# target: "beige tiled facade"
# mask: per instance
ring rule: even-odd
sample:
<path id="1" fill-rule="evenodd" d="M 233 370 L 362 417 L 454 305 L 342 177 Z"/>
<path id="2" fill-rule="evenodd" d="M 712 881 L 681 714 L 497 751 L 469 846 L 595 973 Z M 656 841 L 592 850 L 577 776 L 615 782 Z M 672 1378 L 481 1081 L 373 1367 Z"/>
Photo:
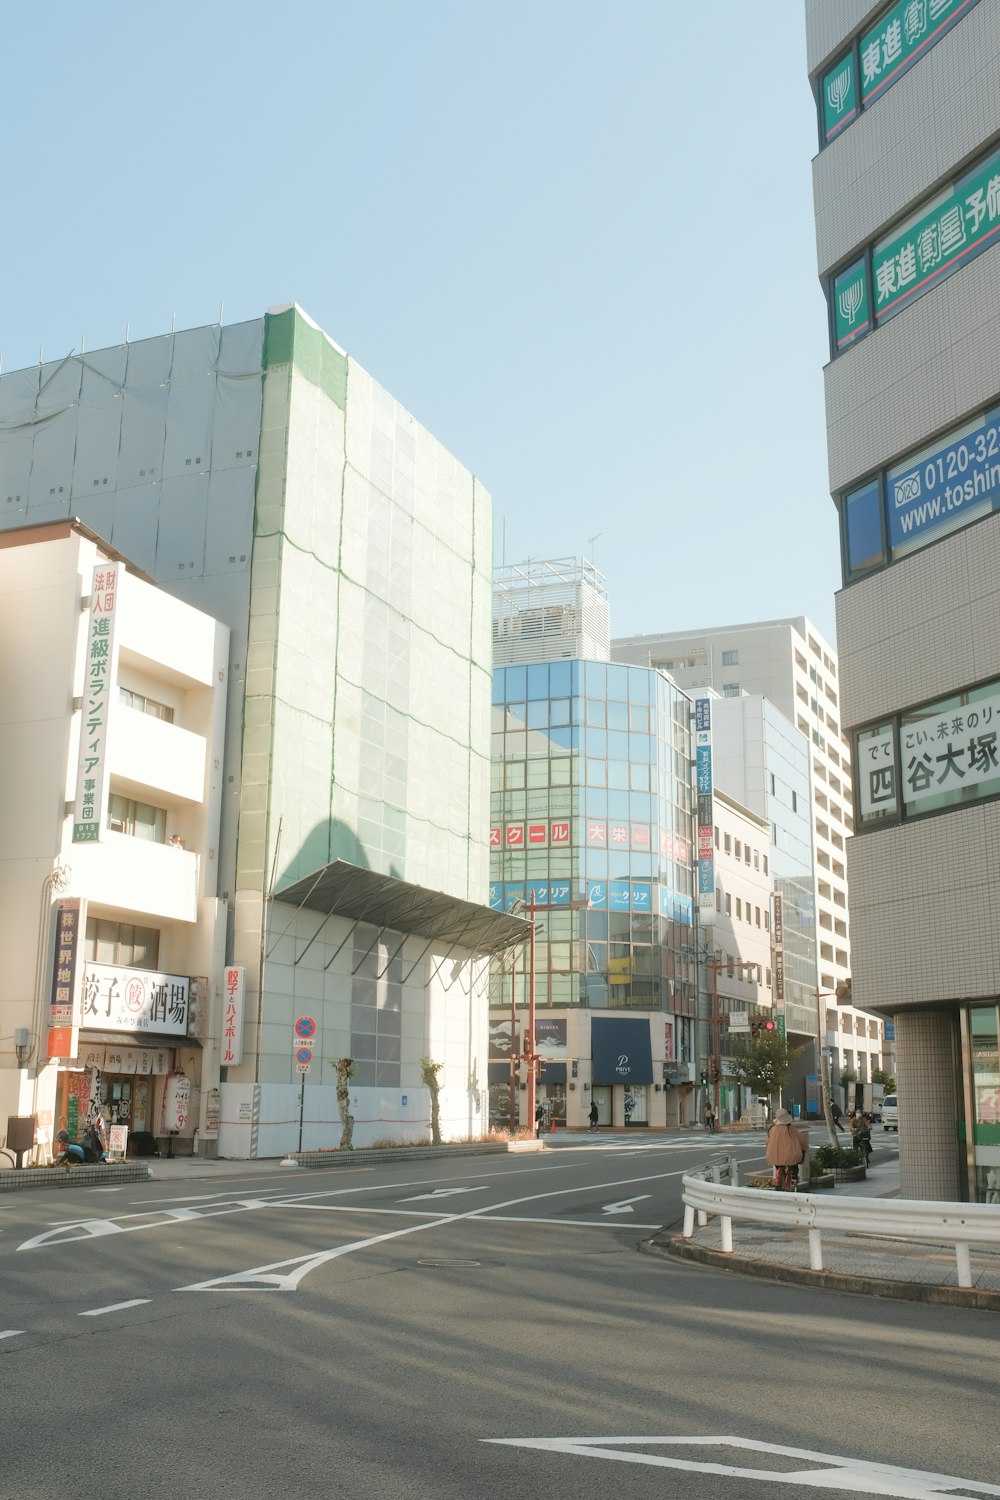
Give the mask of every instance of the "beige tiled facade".
<path id="1" fill-rule="evenodd" d="M 854 1001 L 894 1017 L 900 1110 L 901 1185 L 904 1196 L 947 1199 L 976 1195 L 976 1180 L 964 1103 L 961 1016 L 966 1004 L 996 1003 L 1000 982 L 998 853 L 1000 849 L 1000 802 L 986 800 L 867 830 L 861 823 L 848 851 Z M 994 147 L 1000 132 L 1000 0 L 981 0 L 815 157 L 813 168 L 819 275 L 823 283 L 921 210 Z M 841 496 L 999 402 L 1000 390 L 1000 249 L 993 246 L 946 278 L 826 364 L 825 381 L 831 494 Z M 1000 514 L 994 513 L 842 588 L 837 601 L 842 721 L 847 732 L 1000 678 Z M 850 0 L 806 0 L 808 67 L 814 86 L 850 43 L 887 9 Z"/>

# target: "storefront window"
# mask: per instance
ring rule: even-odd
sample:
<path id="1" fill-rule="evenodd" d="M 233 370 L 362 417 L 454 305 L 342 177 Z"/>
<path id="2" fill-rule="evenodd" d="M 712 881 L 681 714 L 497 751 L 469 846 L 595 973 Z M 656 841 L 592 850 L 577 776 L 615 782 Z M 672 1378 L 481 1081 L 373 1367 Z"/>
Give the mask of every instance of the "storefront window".
<path id="1" fill-rule="evenodd" d="M 970 1016 L 973 1121 L 972 1128 L 974 1156 L 975 1196 L 978 1201 L 1000 1204 L 1000 1058 L 998 1054 L 998 1012 L 996 1007 L 972 1008 Z"/>

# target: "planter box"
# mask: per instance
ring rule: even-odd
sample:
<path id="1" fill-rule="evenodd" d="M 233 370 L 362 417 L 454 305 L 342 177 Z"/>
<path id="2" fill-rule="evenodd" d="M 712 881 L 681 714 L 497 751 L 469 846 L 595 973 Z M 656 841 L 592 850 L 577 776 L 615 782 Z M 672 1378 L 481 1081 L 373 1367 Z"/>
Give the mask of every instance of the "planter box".
<path id="1" fill-rule="evenodd" d="M 69 1167 L 33 1168 L 0 1170 L 0 1193 L 24 1190 L 31 1188 L 59 1188 L 116 1184 L 148 1181 L 152 1174 L 146 1162 L 129 1161 L 122 1163 L 86 1164 Z"/>
<path id="2" fill-rule="evenodd" d="M 857 1166 L 842 1168 L 835 1168 L 833 1173 L 836 1183 L 846 1183 L 866 1180 L 866 1168 L 862 1163 Z"/>

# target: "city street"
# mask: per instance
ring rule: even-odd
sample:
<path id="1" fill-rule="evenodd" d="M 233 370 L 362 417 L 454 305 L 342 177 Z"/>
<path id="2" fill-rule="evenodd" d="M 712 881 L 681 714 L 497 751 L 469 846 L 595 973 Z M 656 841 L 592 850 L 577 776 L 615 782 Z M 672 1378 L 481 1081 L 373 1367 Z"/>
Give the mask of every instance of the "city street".
<path id="1" fill-rule="evenodd" d="M 0 1489 L 3 1500 L 47 1500 L 79 1488 L 202 1497 L 333 1494 L 346 1500 L 467 1500 L 477 1495 L 569 1497 L 609 1490 L 626 1500 L 676 1494 L 708 1500 L 809 1495 L 998 1495 L 996 1323 L 992 1315 L 762 1283 L 675 1263 L 643 1247 L 659 1228 L 680 1223 L 680 1174 L 709 1155 L 708 1141 L 602 1136 L 565 1138 L 541 1154 L 401 1162 L 323 1172 L 218 1167 L 209 1179 L 8 1195 L 0 1205 L 0 1355 L 4 1371 Z M 725 1143 L 740 1158 L 760 1158 L 760 1137 Z"/>

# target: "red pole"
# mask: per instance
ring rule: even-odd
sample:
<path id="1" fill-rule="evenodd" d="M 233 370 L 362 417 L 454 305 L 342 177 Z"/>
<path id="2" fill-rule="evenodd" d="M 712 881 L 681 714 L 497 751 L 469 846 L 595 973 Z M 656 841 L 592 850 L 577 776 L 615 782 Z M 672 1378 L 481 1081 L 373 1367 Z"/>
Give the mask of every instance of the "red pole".
<path id="1" fill-rule="evenodd" d="M 529 939 L 529 1009 L 527 1034 L 522 1050 L 526 1058 L 528 1070 L 527 1111 L 530 1128 L 535 1131 L 536 1089 L 536 1064 L 534 1042 L 535 1026 L 535 896 L 532 890 L 529 906 L 529 914 L 531 925 Z"/>
<path id="2" fill-rule="evenodd" d="M 712 1007 L 713 1041 L 714 1101 L 714 1109 L 717 1120 L 719 1116 L 720 1098 L 720 1077 L 721 1065 L 719 1041 L 720 1029 L 720 1020 L 718 1008 L 718 962 L 712 962 Z"/>

